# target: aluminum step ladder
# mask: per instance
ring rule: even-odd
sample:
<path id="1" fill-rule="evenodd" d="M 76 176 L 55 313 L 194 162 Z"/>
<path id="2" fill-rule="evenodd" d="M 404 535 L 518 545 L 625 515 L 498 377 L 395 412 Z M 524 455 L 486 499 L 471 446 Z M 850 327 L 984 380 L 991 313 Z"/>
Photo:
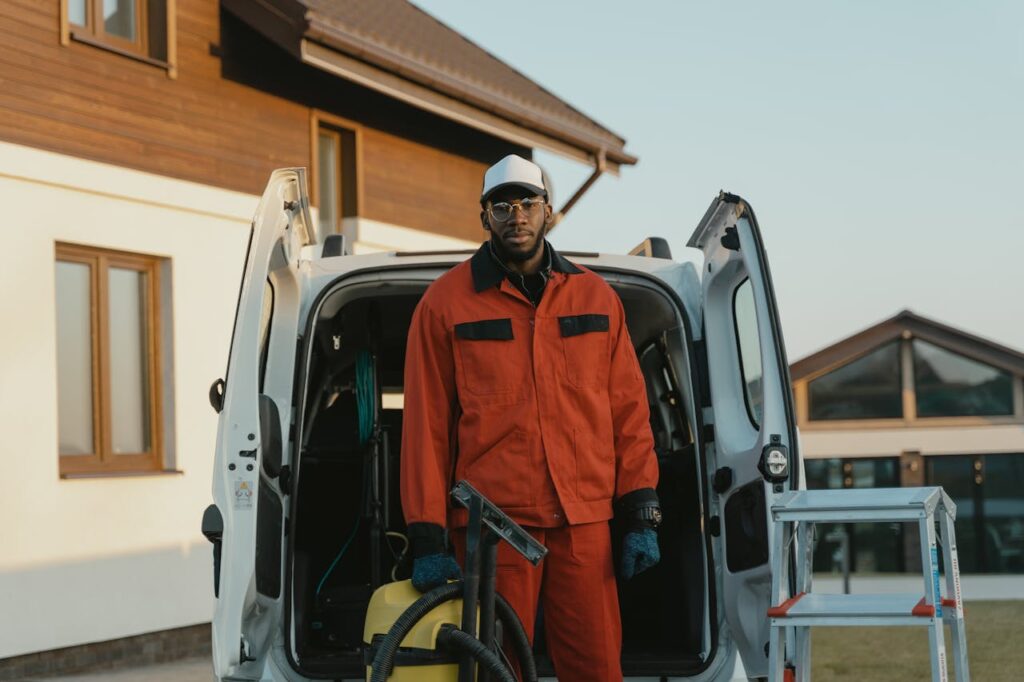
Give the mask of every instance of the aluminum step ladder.
<path id="1" fill-rule="evenodd" d="M 771 507 L 774 528 L 772 560 L 772 607 L 767 611 L 770 622 L 769 661 L 769 682 L 810 681 L 810 627 L 815 626 L 923 626 L 928 627 L 932 682 L 948 681 L 943 623 L 951 627 L 955 677 L 958 682 L 970 682 L 954 524 L 956 506 L 940 487 L 790 491 L 779 496 Z M 916 522 L 919 529 L 924 593 L 908 594 L 816 594 L 811 591 L 812 559 L 811 529 L 817 522 Z M 936 515 L 941 535 L 946 599 L 942 597 L 936 537 Z M 790 592 L 790 565 L 788 548 L 796 538 L 795 593 Z M 790 668 L 783 645 L 788 648 Z"/>

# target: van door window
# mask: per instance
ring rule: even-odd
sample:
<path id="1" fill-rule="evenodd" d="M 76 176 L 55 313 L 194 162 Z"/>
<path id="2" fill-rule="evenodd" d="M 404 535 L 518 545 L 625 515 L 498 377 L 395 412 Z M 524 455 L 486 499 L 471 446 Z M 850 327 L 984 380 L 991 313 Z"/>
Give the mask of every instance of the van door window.
<path id="1" fill-rule="evenodd" d="M 763 411 L 762 367 L 761 363 L 760 346 L 757 333 L 757 321 L 751 280 L 745 279 L 736 290 L 732 301 L 746 407 L 751 422 L 755 428 L 759 429 Z"/>

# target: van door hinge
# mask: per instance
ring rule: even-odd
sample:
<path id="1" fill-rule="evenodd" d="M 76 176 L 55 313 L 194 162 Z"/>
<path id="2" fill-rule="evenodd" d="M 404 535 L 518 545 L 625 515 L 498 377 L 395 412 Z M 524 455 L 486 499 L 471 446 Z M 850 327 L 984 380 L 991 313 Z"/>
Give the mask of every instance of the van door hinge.
<path id="1" fill-rule="evenodd" d="M 712 536 L 717 537 L 721 534 L 721 521 L 718 515 L 710 517 L 709 522 L 709 531 Z"/>

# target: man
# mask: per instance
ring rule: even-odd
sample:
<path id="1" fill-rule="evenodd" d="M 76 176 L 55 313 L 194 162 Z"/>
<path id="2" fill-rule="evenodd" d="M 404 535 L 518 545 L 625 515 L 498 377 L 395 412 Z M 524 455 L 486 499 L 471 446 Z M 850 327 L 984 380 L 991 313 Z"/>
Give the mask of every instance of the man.
<path id="1" fill-rule="evenodd" d="M 532 639 L 538 601 L 542 599 L 549 650 L 560 681 L 621 681 L 621 628 L 608 522 L 616 511 L 627 522 L 620 571 L 625 580 L 660 560 L 655 529 L 661 518 L 655 489 L 658 475 L 644 382 L 625 323 L 622 302 L 601 277 L 562 258 L 544 238 L 553 217 L 549 184 L 539 166 L 510 154 L 486 171 L 481 198 L 483 228 L 491 235 L 471 259 L 453 268 L 429 287 L 413 315 L 407 346 L 401 492 L 414 561 L 413 584 L 423 592 L 459 575 L 458 564 L 445 550 L 445 528 L 449 528 L 461 555 L 467 519 L 465 510 L 451 508 L 448 492 L 456 480 L 466 479 L 547 547 L 550 553 L 536 569 L 503 542 L 498 549 L 497 590 L 512 604 Z"/>

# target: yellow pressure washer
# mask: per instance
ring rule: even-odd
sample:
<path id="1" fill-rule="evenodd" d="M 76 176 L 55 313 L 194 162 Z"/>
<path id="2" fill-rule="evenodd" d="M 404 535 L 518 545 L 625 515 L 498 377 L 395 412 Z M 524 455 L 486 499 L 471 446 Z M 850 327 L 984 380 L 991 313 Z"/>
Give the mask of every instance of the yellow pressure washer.
<path id="1" fill-rule="evenodd" d="M 493 679 L 503 682 L 516 682 L 514 675 L 500 655 L 501 629 L 506 630 L 525 682 L 536 682 L 537 674 L 529 638 L 513 609 L 495 589 L 498 542 L 505 541 L 536 567 L 548 550 L 468 483 L 460 480 L 452 490 L 453 500 L 470 510 L 463 581 L 454 581 L 421 595 L 408 581 L 386 584 L 376 590 L 369 604 L 364 628 L 368 682 L 456 682 L 488 682 Z"/>

